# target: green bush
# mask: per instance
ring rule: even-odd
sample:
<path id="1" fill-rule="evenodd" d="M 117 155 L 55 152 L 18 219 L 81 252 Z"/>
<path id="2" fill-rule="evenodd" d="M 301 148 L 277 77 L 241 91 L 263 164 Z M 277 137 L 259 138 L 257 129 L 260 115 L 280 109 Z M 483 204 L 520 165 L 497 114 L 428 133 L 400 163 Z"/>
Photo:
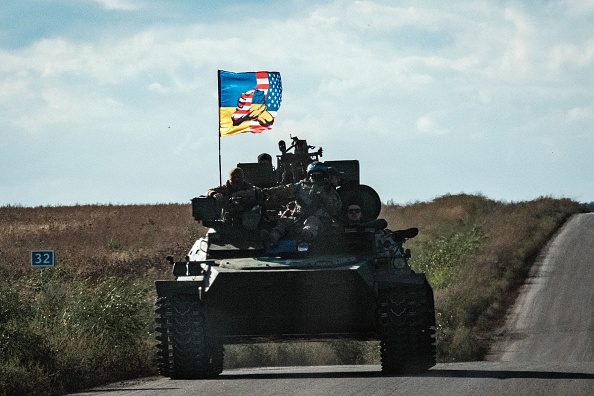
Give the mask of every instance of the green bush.
<path id="1" fill-rule="evenodd" d="M 431 285 L 436 289 L 441 289 L 447 287 L 457 274 L 465 260 L 472 256 L 485 240 L 485 237 L 480 226 L 474 226 L 469 232 L 458 232 L 450 236 L 440 238 L 433 240 L 427 240 L 421 243 L 419 247 L 419 253 L 414 256 L 410 263 L 412 268 L 418 272 L 425 272 Z"/>
<path id="2" fill-rule="evenodd" d="M 153 347 L 152 295 L 149 288 L 120 279 L 109 278 L 95 282 L 67 282 L 62 271 L 58 270 L 44 276 L 43 284 L 39 278 L 24 278 L 20 285 L 14 285 L 15 289 L 20 287 L 20 295 L 30 297 L 29 301 L 20 300 L 19 293 L 12 290 L 4 291 L 0 298 L 0 388 L 7 394 L 59 394 L 65 391 L 73 391 L 101 383 L 145 375 L 155 370 L 152 363 Z M 44 392 L 31 390 L 31 381 L 21 381 L 24 375 L 34 375 L 41 382 L 44 378 L 52 385 L 40 388 Z"/>
<path id="3" fill-rule="evenodd" d="M 89 335 L 100 335 L 105 333 L 110 335 L 110 341 L 115 345 L 137 342 L 141 335 L 151 331 L 150 326 L 149 313 L 146 306 L 146 302 L 148 291 L 139 288 L 135 284 L 130 285 L 122 279 L 107 278 L 91 289 L 86 284 L 80 284 L 74 294 L 70 305 L 64 308 L 61 318 L 63 325 L 76 331 L 81 331 Z"/>
<path id="4" fill-rule="evenodd" d="M 5 396 L 38 394 L 36 395 L 51 395 L 55 392 L 52 386 L 52 375 L 56 370 L 56 354 L 46 338 L 35 329 L 34 322 L 34 310 L 25 302 L 21 300 L 18 294 L 14 290 L 2 289 L 0 294 L 0 395 Z"/>

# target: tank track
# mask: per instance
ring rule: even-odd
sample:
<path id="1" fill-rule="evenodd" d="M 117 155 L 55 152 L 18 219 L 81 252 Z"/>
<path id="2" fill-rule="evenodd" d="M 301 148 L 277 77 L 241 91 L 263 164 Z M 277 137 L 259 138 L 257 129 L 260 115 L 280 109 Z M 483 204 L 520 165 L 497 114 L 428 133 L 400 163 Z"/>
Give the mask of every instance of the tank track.
<path id="1" fill-rule="evenodd" d="M 194 296 L 159 297 L 156 302 L 157 343 L 157 365 L 160 374 L 175 379 L 202 379 L 215 377 L 223 371 L 224 348 L 221 343 L 207 336 L 205 324 L 203 305 Z"/>
<path id="2" fill-rule="evenodd" d="M 382 372 L 386 374 L 421 374 L 436 364 L 435 329 L 435 317 L 433 299 L 431 294 L 427 287 L 420 289 L 400 288 L 380 291 L 378 299 L 378 318 L 381 337 L 380 348 Z"/>

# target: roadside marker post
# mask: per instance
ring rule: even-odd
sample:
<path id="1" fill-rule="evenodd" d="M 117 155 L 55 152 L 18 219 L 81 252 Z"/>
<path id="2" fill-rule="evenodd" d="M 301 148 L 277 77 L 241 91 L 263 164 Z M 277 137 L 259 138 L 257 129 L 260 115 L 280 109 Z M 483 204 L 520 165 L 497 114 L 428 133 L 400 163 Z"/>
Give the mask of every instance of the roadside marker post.
<path id="1" fill-rule="evenodd" d="M 34 268 L 38 268 L 53 267 L 55 264 L 55 255 L 53 250 L 37 250 L 31 252 L 31 266 Z"/>
<path id="2" fill-rule="evenodd" d="M 53 250 L 35 250 L 31 252 L 31 266 L 34 268 L 40 268 L 40 273 L 41 283 L 43 286 L 43 272 L 44 268 L 53 267 L 55 266 L 55 254 Z"/>

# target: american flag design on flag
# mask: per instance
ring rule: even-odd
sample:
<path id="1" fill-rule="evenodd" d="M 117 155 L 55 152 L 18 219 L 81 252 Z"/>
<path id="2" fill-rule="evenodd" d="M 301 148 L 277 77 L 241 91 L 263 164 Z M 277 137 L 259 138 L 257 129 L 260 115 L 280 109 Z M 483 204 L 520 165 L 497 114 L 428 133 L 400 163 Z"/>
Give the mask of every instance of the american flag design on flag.
<path id="1" fill-rule="evenodd" d="M 276 115 L 282 100 L 282 85 L 280 73 L 263 71 L 256 72 L 236 73 L 219 71 L 219 132 L 221 136 L 231 135 L 246 132 L 259 133 L 272 128 Z"/>

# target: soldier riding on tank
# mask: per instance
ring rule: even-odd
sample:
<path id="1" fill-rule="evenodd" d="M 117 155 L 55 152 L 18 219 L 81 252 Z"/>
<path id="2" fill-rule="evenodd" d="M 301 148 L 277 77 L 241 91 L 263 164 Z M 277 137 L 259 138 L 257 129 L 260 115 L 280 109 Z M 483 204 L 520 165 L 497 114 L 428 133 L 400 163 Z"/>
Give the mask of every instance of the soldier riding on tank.
<path id="1" fill-rule="evenodd" d="M 263 196 L 274 196 L 282 200 L 291 199 L 284 209 L 275 227 L 270 230 L 262 229 L 261 234 L 264 242 L 275 246 L 280 239 L 291 230 L 299 230 L 299 238 L 306 242 L 310 242 L 317 238 L 320 233 L 332 227 L 337 227 L 342 213 L 342 205 L 340 197 L 328 180 L 328 167 L 324 163 L 316 161 L 309 164 L 306 169 L 307 178 L 295 183 L 261 190 Z"/>

